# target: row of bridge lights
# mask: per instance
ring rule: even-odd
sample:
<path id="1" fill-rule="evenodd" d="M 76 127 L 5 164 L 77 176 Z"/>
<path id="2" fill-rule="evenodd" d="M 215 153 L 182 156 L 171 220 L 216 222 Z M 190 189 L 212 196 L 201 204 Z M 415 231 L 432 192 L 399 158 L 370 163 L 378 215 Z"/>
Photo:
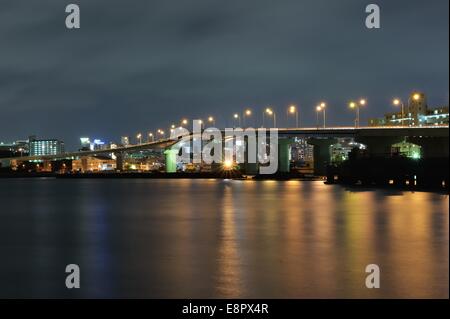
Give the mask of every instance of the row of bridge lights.
<path id="1" fill-rule="evenodd" d="M 350 109 L 355 110 L 356 114 L 354 122 L 355 122 L 355 127 L 360 127 L 360 108 L 367 106 L 367 99 L 362 98 L 357 101 L 350 101 L 348 105 Z M 242 123 L 245 127 L 245 121 L 253 115 L 252 109 L 248 108 L 243 111 L 242 114 L 236 113 L 232 114 L 234 119 L 240 127 Z M 324 102 L 320 102 L 315 108 L 317 117 L 316 122 L 317 129 L 319 126 L 319 116 L 321 112 L 323 115 L 323 127 L 326 128 L 326 114 L 327 104 Z M 299 116 L 298 107 L 295 105 L 291 105 L 287 108 L 286 117 L 295 116 L 296 127 L 299 128 Z M 277 119 L 275 111 L 271 107 L 267 107 L 263 112 L 263 127 L 265 124 L 265 117 L 267 116 L 273 118 L 273 127 L 276 127 Z M 392 102 L 394 106 L 401 106 L 402 119 L 404 119 L 404 104 L 402 100 L 396 97 Z M 215 127 L 216 122 L 214 116 L 209 116 L 206 121 Z M 158 128 L 156 136 L 161 138 L 165 138 L 165 131 Z M 189 121 L 188 119 L 181 119 L 179 128 L 188 125 Z M 148 141 L 151 142 L 155 141 L 155 136 L 152 132 L 148 132 Z M 417 93 L 412 96 L 413 101 L 419 101 L 422 97 Z M 138 133 L 136 137 L 140 144 L 142 144 L 143 137 L 142 133 Z M 172 124 L 170 129 L 171 133 L 176 127 L 176 124 Z M 204 124 L 202 120 L 199 120 L 200 124 Z M 242 118 L 243 123 L 240 122 Z"/>

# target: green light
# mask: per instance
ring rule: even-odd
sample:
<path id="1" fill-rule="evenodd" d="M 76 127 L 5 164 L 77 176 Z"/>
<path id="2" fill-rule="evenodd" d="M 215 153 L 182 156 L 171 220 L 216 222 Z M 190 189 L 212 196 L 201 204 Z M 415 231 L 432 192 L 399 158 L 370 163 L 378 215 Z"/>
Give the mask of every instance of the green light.
<path id="1" fill-rule="evenodd" d="M 412 156 L 410 156 L 414 159 L 420 159 L 421 157 L 420 153 L 418 152 L 413 152 Z"/>

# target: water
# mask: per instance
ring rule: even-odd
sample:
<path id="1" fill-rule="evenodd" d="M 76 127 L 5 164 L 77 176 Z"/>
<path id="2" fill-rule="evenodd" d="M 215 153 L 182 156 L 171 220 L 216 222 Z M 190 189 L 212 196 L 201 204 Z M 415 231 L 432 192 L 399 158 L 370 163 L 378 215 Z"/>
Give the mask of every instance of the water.
<path id="1" fill-rule="evenodd" d="M 389 298 L 393 297 L 410 298 L 448 298 L 449 246 L 449 198 L 443 194 L 400 192 L 381 190 L 348 190 L 340 186 L 325 185 L 321 182 L 299 182 L 252 181 L 120 179 L 112 180 L 0 179 L 0 297 L 111 297 L 176 298 L 244 297 L 253 298 Z M 65 289 L 65 265 L 76 263 L 81 267 L 81 290 Z M 381 267 L 381 288 L 369 290 L 365 286 L 365 266 L 374 263 Z"/>

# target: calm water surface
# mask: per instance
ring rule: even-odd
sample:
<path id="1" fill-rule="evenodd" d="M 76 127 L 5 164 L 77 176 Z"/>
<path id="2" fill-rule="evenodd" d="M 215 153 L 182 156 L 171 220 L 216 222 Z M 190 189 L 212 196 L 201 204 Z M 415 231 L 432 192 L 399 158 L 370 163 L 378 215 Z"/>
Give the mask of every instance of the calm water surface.
<path id="1" fill-rule="evenodd" d="M 431 297 L 448 298 L 449 278 L 449 200 L 447 194 L 399 192 L 384 190 L 349 190 L 342 187 L 325 185 L 321 182 L 303 182 L 188 180 L 104 180 L 0 179 L 0 297 L 114 297 L 177 298 L 242 297 L 255 298 L 350 298 Z M 65 265 L 76 263 L 81 267 L 81 289 L 68 291 L 65 287 Z M 365 289 L 365 266 L 374 263 L 381 267 L 381 290 Z"/>

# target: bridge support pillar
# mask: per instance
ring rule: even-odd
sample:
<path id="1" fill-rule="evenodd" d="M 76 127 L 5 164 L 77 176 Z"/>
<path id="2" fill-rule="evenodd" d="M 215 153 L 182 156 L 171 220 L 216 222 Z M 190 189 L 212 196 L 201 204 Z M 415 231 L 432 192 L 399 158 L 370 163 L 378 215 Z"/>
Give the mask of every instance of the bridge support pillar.
<path id="1" fill-rule="evenodd" d="M 258 156 L 257 143 L 256 145 L 251 145 L 249 144 L 249 140 L 247 136 L 245 136 L 244 139 L 245 146 L 244 163 L 240 164 L 241 168 L 241 172 L 246 175 L 257 175 L 259 171 Z M 256 155 L 256 159 L 250 159 L 248 154 L 252 151 L 254 151 Z M 251 146 L 255 146 L 256 149 L 252 150 L 250 148 Z M 249 162 L 254 160 L 257 162 L 253 163 Z"/>
<path id="2" fill-rule="evenodd" d="M 116 170 L 119 171 L 123 171 L 124 169 L 124 163 L 123 159 L 124 157 L 124 153 L 122 152 L 116 152 L 118 153 L 114 153 L 114 154 L 116 158 Z"/>
<path id="3" fill-rule="evenodd" d="M 291 148 L 290 146 L 292 143 L 292 139 L 279 139 L 278 142 L 278 172 L 283 173 L 289 173 L 290 171 Z"/>
<path id="4" fill-rule="evenodd" d="M 314 156 L 314 175 L 319 176 L 326 176 L 326 168 L 330 160 L 331 155 L 330 152 L 330 146 L 337 143 L 337 139 L 333 138 L 310 138 L 307 143 L 314 146 L 313 154 Z"/>
<path id="5" fill-rule="evenodd" d="M 165 159 L 165 163 L 166 173 L 176 173 L 177 171 L 177 158 L 178 150 L 174 149 L 168 149 L 164 151 Z"/>

